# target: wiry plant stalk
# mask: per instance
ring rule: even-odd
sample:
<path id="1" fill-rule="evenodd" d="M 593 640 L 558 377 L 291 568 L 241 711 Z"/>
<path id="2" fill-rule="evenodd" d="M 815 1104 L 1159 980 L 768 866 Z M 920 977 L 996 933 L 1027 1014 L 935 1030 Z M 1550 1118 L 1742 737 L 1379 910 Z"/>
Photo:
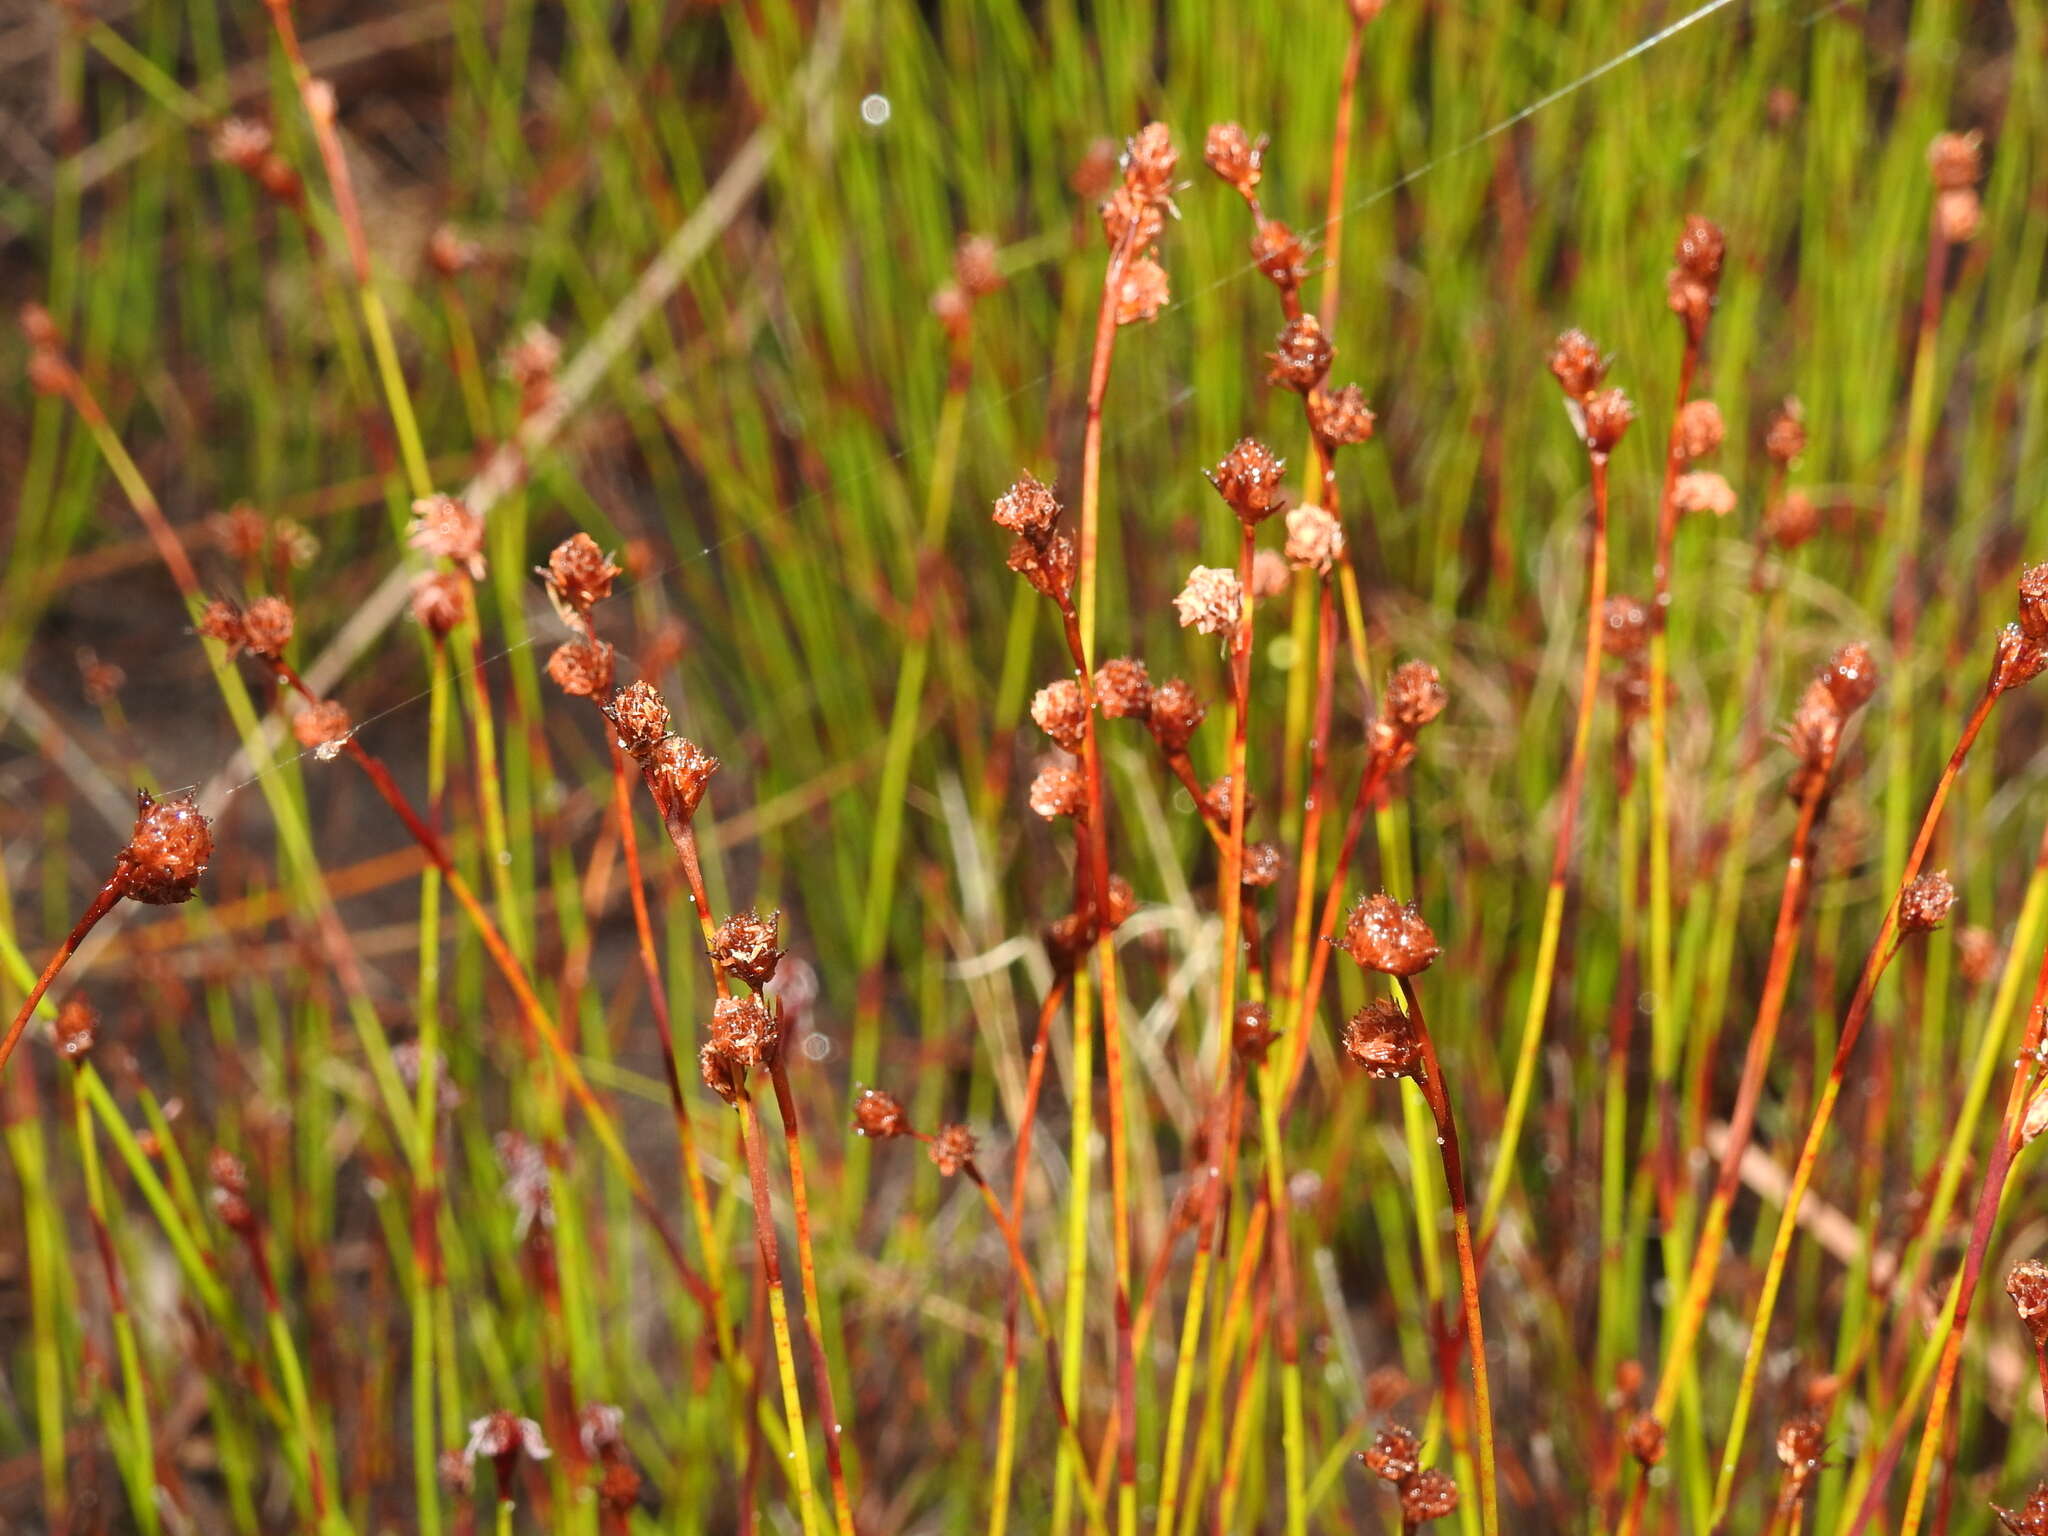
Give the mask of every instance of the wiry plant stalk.
<path id="1" fill-rule="evenodd" d="M 14 1049 L 50 986 L 95 927 L 124 898 L 126 891 L 124 878 L 117 871 L 93 897 L 64 941 L 52 955 L 30 989 L 11 1022 L 5 1037 L 0 1039 L 0 1071 L 4 1069 Z"/>
<path id="2" fill-rule="evenodd" d="M 1605 604 L 1608 575 L 1608 455 L 1604 450 L 1589 451 L 1592 497 L 1592 520 L 1588 554 L 1586 639 L 1579 700 L 1570 754 L 1561 790 L 1558 827 L 1534 966 L 1511 1090 L 1478 1225 L 1482 1247 L 1487 1244 L 1514 1181 L 1515 1158 L 1533 1087 L 1547 1018 L 1560 942 L 1575 823 L 1582 792 L 1598 695 L 1601 651 L 1599 619 Z"/>
<path id="3" fill-rule="evenodd" d="M 1995 671 L 1964 726 L 1935 787 L 1903 871 L 1865 961 L 1844 1019 L 1829 1074 L 1815 1108 L 1786 1196 L 1762 1282 L 1715 1488 L 1711 1519 L 1717 1534 L 1724 1526 L 1767 1334 L 1806 1192 L 1845 1077 L 1848 1061 L 1865 1023 L 1878 980 L 1896 953 L 1902 900 L 1920 872 L 1949 793 L 1969 751 L 2005 686 L 2001 669 Z"/>

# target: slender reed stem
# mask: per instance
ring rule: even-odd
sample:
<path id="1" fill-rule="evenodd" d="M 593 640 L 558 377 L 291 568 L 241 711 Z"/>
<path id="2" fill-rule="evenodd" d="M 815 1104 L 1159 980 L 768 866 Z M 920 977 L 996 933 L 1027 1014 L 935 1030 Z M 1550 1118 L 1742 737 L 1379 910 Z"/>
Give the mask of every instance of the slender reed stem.
<path id="1" fill-rule="evenodd" d="M 118 874 L 106 882 L 88 905 L 76 924 L 38 976 L 11 1022 L 5 1037 L 0 1039 L 0 1071 L 4 1071 L 13 1051 L 49 987 L 94 928 L 124 898 L 125 881 Z"/>
<path id="2" fill-rule="evenodd" d="M 1844 1019 L 1829 1076 L 1817 1103 L 1784 1203 L 1752 1323 L 1734 1409 L 1731 1415 L 1710 1518 L 1716 1533 L 1723 1529 L 1768 1330 L 1803 1202 L 1846 1072 L 1848 1060 L 1860 1036 L 1878 982 L 1896 951 L 1899 910 L 1905 889 L 1919 875 L 1949 793 L 1969 751 L 2000 695 L 1988 685 L 1966 722 L 1931 797 L 1919 831 L 1866 960 Z"/>
<path id="3" fill-rule="evenodd" d="M 1514 1179 L 1515 1156 L 1533 1088 L 1547 1018 L 1560 941 L 1575 822 L 1582 791 L 1599 688 L 1601 652 L 1600 624 L 1607 593 L 1608 557 L 1608 455 L 1597 450 L 1589 452 L 1593 518 L 1589 550 L 1585 653 L 1575 728 L 1561 798 L 1558 827 L 1535 964 L 1509 1100 L 1478 1226 L 1482 1247 L 1488 1243 Z"/>

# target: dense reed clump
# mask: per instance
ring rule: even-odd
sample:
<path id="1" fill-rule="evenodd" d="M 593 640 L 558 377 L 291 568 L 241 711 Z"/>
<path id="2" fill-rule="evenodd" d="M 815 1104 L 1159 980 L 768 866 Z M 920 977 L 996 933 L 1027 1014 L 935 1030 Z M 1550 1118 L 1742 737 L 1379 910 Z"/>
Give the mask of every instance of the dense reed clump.
<path id="1" fill-rule="evenodd" d="M 2048 1124 L 2048 849 L 2036 752 L 2048 623 L 2041 531 L 2039 21 L 1933 5 L 1807 18 L 1720 7 L 1653 21 L 1579 6 L 1474 18 L 1362 0 L 1220 16 L 1194 0 L 1139 14 L 867 5 L 323 12 L 274 0 L 239 31 L 200 8 L 147 0 L 10 39 L 3 282 L 20 307 L 0 623 L 0 967 L 14 991 L 0 1048 L 0 1527 L 157 1532 L 1217 1532 L 2048 1532 L 2048 1293 L 2031 1150 Z"/>

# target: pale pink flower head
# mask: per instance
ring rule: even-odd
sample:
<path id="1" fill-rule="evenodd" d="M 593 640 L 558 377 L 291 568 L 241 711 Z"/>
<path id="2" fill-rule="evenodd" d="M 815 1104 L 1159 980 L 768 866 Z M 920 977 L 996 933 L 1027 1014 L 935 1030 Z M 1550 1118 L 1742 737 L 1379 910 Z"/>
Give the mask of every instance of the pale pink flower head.
<path id="1" fill-rule="evenodd" d="M 482 550 L 484 529 L 482 520 L 459 500 L 444 494 L 436 494 L 413 502 L 413 520 L 406 538 L 410 546 L 432 557 L 446 560 L 465 569 L 472 580 L 482 580 L 487 572 Z"/>
<path id="2" fill-rule="evenodd" d="M 1194 628 L 1205 634 L 1225 633 L 1236 627 L 1242 611 L 1244 596 L 1237 574 L 1226 568 L 1198 566 L 1192 570 L 1182 591 L 1174 601 L 1181 626 Z"/>
<path id="3" fill-rule="evenodd" d="M 1673 488 L 1674 505 L 1680 513 L 1711 513 L 1717 517 L 1724 517 L 1734 510 L 1737 496 L 1725 477 L 1717 472 L 1693 471 L 1678 476 Z"/>

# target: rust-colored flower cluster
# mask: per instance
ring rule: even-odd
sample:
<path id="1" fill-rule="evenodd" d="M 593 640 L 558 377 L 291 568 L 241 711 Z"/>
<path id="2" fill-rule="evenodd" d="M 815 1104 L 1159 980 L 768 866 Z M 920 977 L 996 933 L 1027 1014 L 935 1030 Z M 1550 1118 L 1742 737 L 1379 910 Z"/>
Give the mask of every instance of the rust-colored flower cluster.
<path id="1" fill-rule="evenodd" d="M 1362 968 L 1395 977 L 1412 977 L 1431 966 L 1441 952 L 1431 928 L 1414 902 L 1403 903 L 1382 892 L 1362 897 L 1349 914 L 1341 945 Z"/>
<path id="2" fill-rule="evenodd" d="M 1129 140 L 1123 157 L 1121 181 L 1100 210 L 1105 235 L 1112 249 L 1111 271 L 1116 286 L 1110 296 L 1116 325 L 1126 325 L 1154 319 L 1170 299 L 1170 284 L 1156 250 L 1166 219 L 1175 213 L 1172 198 L 1177 155 L 1169 130 L 1160 122 L 1150 122 Z"/>
<path id="3" fill-rule="evenodd" d="M 1452 1477 L 1437 1469 L 1420 1467 L 1421 1443 L 1413 1431 L 1395 1424 L 1381 1429 L 1370 1446 L 1359 1454 L 1359 1460 L 1376 1476 L 1398 1490 L 1404 1532 L 1411 1532 L 1422 1524 L 1448 1516 L 1456 1510 L 1460 1497 Z"/>
<path id="4" fill-rule="evenodd" d="M 1050 489 L 1027 471 L 993 504 L 992 521 L 1016 536 L 1006 560 L 1011 569 L 1024 577 L 1036 591 L 1057 603 L 1065 613 L 1071 609 L 1070 596 L 1077 570 L 1077 555 L 1072 541 L 1058 530 L 1062 508 Z"/>
<path id="5" fill-rule="evenodd" d="M 1398 665 L 1389 676 L 1378 713 L 1367 731 L 1373 771 L 1383 780 L 1407 766 L 1415 758 L 1420 730 L 1439 716 L 1449 701 L 1436 668 L 1416 659 Z"/>

